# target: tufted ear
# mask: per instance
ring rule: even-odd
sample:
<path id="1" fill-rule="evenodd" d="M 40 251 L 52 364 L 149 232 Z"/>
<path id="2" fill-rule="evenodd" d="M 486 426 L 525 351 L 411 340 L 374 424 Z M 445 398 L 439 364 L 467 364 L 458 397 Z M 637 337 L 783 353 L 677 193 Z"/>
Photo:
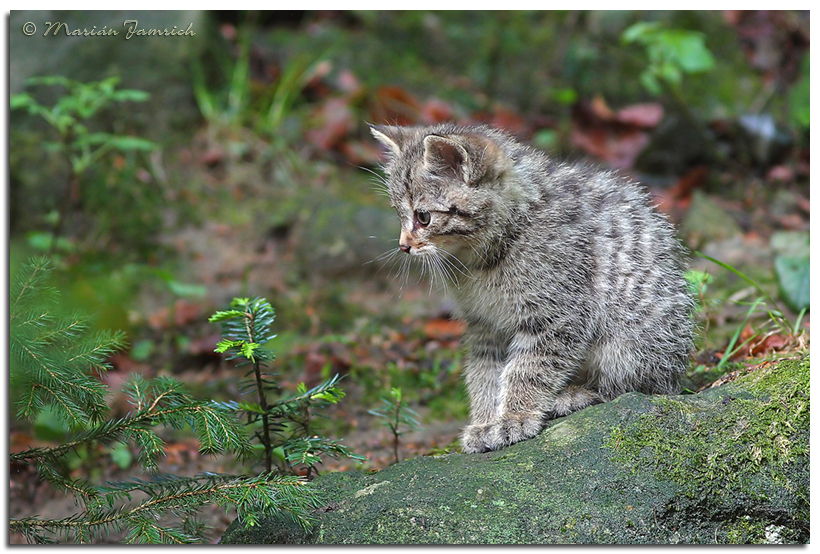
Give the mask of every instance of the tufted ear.
<path id="1" fill-rule="evenodd" d="M 474 186 L 485 180 L 493 179 L 499 176 L 507 167 L 509 160 L 497 143 L 488 137 L 475 134 L 445 136 L 429 135 L 424 139 L 424 153 L 423 157 L 425 168 L 434 173 L 440 173 L 462 181 L 467 185 Z"/>
<path id="2" fill-rule="evenodd" d="M 382 144 L 388 148 L 388 154 L 394 158 L 400 154 L 408 136 L 408 132 L 405 128 L 397 126 L 379 125 L 370 125 L 371 134 Z"/>

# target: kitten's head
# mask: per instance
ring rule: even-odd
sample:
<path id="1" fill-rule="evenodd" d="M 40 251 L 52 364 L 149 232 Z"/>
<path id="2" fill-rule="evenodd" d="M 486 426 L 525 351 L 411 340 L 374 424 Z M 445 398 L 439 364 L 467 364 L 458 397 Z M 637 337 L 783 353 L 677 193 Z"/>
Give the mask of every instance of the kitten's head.
<path id="1" fill-rule="evenodd" d="M 506 178 L 512 165 L 504 146 L 512 140 L 499 132 L 486 127 L 460 127 L 445 124 L 431 127 L 372 126 L 371 131 L 377 140 L 387 147 L 388 161 L 385 166 L 387 192 L 401 222 L 399 248 L 407 253 L 425 258 L 448 257 L 441 251 L 457 256 L 461 263 L 469 264 L 486 249 L 486 242 L 499 235 L 498 228 L 509 215 L 505 200 Z"/>

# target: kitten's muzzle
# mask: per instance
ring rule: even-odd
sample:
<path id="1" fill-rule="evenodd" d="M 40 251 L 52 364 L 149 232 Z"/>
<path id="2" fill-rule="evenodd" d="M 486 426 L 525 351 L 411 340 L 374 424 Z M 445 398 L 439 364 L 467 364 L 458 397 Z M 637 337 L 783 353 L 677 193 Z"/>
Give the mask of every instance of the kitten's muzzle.
<path id="1" fill-rule="evenodd" d="M 399 247 L 404 253 L 409 253 L 414 245 L 415 241 L 411 233 L 410 233 L 402 229 L 400 236 L 399 243 Z"/>

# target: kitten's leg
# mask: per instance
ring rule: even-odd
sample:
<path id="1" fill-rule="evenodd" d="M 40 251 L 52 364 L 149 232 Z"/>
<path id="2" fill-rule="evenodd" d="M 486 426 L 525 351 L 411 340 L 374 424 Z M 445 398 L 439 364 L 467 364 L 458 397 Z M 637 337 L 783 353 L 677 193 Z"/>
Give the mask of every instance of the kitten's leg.
<path id="1" fill-rule="evenodd" d="M 508 342 L 499 337 L 498 333 L 480 325 L 471 323 L 465 335 L 468 351 L 464 363 L 464 375 L 470 402 L 471 423 L 464 431 L 461 438 L 463 452 L 480 452 L 486 450 L 482 441 L 479 437 L 483 435 L 487 426 L 497 417 L 501 392 L 500 378 L 507 354 Z"/>
<path id="2" fill-rule="evenodd" d="M 566 388 L 570 379 L 580 364 L 584 341 L 566 339 L 567 335 L 558 331 L 543 330 L 538 335 L 529 330 L 517 334 L 511 345 L 510 356 L 501 374 L 501 400 L 497 418 L 483 427 L 474 440 L 482 445 L 484 450 L 495 450 L 533 437 L 540 432 L 545 421 L 553 411 L 560 392 Z"/>

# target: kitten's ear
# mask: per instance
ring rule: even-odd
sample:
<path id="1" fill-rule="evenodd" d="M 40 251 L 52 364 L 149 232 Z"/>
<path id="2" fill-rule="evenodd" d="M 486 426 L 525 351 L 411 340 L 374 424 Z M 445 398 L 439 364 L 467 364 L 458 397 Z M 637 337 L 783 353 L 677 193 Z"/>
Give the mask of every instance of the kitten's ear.
<path id="1" fill-rule="evenodd" d="M 423 140 L 424 148 L 423 160 L 425 168 L 434 173 L 443 173 L 453 178 L 469 183 L 467 178 L 470 174 L 471 166 L 470 157 L 466 149 L 457 142 L 449 138 L 435 135 L 429 135 Z"/>
<path id="2" fill-rule="evenodd" d="M 381 143 L 388 148 L 388 152 L 391 157 L 396 157 L 400 155 L 407 134 L 403 127 L 382 125 L 370 125 L 371 134 Z"/>
<path id="3" fill-rule="evenodd" d="M 506 168 L 508 160 L 501 149 L 492 139 L 479 135 L 454 135 L 446 137 L 431 135 L 424 138 L 424 166 L 431 171 L 446 174 L 471 186 L 479 184 L 482 180 L 493 179 L 502 173 Z"/>

